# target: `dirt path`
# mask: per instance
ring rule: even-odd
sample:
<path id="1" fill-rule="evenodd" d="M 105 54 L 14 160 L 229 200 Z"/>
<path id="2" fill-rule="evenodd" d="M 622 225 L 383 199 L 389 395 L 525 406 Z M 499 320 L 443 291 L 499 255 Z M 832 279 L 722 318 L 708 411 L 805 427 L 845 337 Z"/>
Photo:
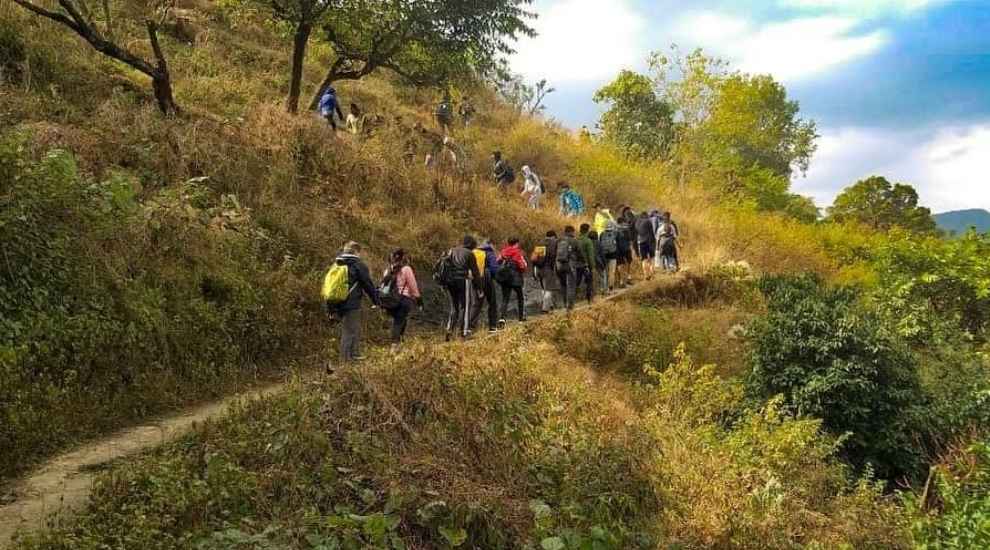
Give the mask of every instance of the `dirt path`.
<path id="1" fill-rule="evenodd" d="M 152 449 L 193 429 L 196 424 L 222 415 L 236 403 L 260 398 L 278 392 L 284 385 L 274 384 L 266 387 L 187 410 L 172 416 L 133 427 L 85 445 L 55 458 L 12 485 L 14 501 L 0 505 L 0 548 L 11 548 L 14 534 L 20 531 L 33 531 L 43 527 L 48 519 L 58 517 L 85 504 L 99 466 L 114 460 Z"/>
<path id="2" fill-rule="evenodd" d="M 65 516 L 85 504 L 100 466 L 117 459 L 150 450 L 191 431 L 199 423 L 222 416 L 236 403 L 257 399 L 276 394 L 285 388 L 284 384 L 278 383 L 180 412 L 175 415 L 135 426 L 82 446 L 48 461 L 40 467 L 11 485 L 13 501 L 6 503 L 0 499 L 0 550 L 12 547 L 14 533 L 38 531 L 52 520 Z M 650 285 L 640 284 L 616 292 L 595 302 L 596 304 L 614 300 L 629 292 Z M 574 309 L 579 310 L 594 306 L 582 303 Z"/>

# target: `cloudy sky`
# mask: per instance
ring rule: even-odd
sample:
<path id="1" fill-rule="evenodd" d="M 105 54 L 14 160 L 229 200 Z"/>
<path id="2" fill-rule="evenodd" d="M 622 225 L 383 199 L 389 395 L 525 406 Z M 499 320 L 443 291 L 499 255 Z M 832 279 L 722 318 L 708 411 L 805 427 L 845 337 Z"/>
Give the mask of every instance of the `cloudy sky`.
<path id="1" fill-rule="evenodd" d="M 594 91 L 624 68 L 644 70 L 647 54 L 676 44 L 684 51 L 699 47 L 730 61 L 735 68 L 754 73 L 770 73 L 787 85 L 790 95 L 801 103 L 803 116 L 817 120 L 820 136 L 818 153 L 806 178 L 795 178 L 794 190 L 814 197 L 820 206 L 827 206 L 842 188 L 873 173 L 916 186 L 925 204 L 937 212 L 966 208 L 990 208 L 990 0 L 575 0 L 535 0 L 537 38 L 520 42 L 512 66 L 530 80 L 548 78 L 559 91 L 548 98 L 549 114 L 572 127 L 596 122 L 600 110 L 591 100 Z"/>

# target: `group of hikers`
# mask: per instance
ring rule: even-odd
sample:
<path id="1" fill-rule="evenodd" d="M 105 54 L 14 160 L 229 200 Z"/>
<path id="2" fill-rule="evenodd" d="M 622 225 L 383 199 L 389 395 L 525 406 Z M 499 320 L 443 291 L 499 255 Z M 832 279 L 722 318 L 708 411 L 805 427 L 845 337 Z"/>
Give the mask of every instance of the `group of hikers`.
<path id="1" fill-rule="evenodd" d="M 494 333 L 505 327 L 510 310 L 520 322 L 527 321 L 525 290 L 529 279 L 540 290 L 539 311 L 548 314 L 559 306 L 568 311 L 573 310 L 580 295 L 591 304 L 596 295 L 607 295 L 632 283 L 634 256 L 640 260 L 644 279 L 650 280 L 657 270 L 674 273 L 679 269 L 678 248 L 679 231 L 669 212 L 660 213 L 659 208 L 637 214 L 628 206 L 622 206 L 618 217 L 601 204 L 596 204 L 593 223 L 566 226 L 561 235 L 550 229 L 528 254 L 515 236 L 502 243 L 466 234 L 458 245 L 445 252 L 434 265 L 433 280 L 447 293 L 449 308 L 444 330 L 446 340 L 473 335 L 485 310 L 488 331 Z M 343 248 L 324 278 L 322 296 L 331 317 L 341 324 L 340 361 L 346 363 L 360 360 L 361 306 L 364 296 L 392 317 L 391 340 L 394 348 L 402 342 L 412 311 L 423 306 L 421 290 L 408 256 L 402 248 L 393 252 L 378 284 L 373 282 L 369 268 L 361 258 L 361 245 L 350 241 Z"/>
<path id="2" fill-rule="evenodd" d="M 527 199 L 528 207 L 535 210 L 540 208 L 542 198 L 548 191 L 547 187 L 535 170 L 529 165 L 523 165 L 521 169 L 523 180 L 520 194 Z M 580 193 L 573 189 L 568 183 L 564 182 L 559 185 L 559 211 L 562 216 L 569 217 L 576 217 L 582 215 L 585 209 L 584 200 Z M 493 167 L 492 175 L 496 185 L 501 191 L 509 191 L 516 180 L 515 171 L 503 156 L 501 151 L 493 151 L 492 156 Z"/>

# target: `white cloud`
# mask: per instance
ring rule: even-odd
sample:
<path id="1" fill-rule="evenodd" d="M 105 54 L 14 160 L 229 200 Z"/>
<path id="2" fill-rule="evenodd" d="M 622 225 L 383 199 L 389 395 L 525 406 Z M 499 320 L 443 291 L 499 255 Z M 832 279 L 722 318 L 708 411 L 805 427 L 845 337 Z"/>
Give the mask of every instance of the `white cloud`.
<path id="1" fill-rule="evenodd" d="M 533 25 L 538 34 L 534 39 L 522 39 L 517 46 L 517 53 L 510 59 L 513 69 L 531 80 L 546 78 L 555 84 L 579 81 L 598 81 L 612 78 L 621 68 L 632 68 L 645 59 L 649 46 L 641 43 L 641 36 L 647 25 L 645 18 L 633 9 L 629 0 L 610 0 L 607 5 L 599 0 L 553 0 L 537 5 L 539 16 Z"/>
<path id="2" fill-rule="evenodd" d="M 818 152 L 813 160 L 807 179 L 796 179 L 794 186 L 796 192 L 813 196 L 819 205 L 829 205 L 841 190 L 859 180 L 872 175 L 884 176 L 891 181 L 911 184 L 918 190 L 922 204 L 938 212 L 957 209 L 976 208 L 990 209 L 990 122 L 965 126 L 957 126 L 934 131 L 902 132 L 872 128 L 823 129 Z"/>
<path id="3" fill-rule="evenodd" d="M 735 66 L 748 73 L 769 73 L 779 80 L 791 82 L 823 72 L 854 59 L 868 55 L 883 47 L 889 40 L 888 32 L 882 30 L 861 34 L 855 32 L 857 19 L 835 16 L 806 17 L 758 25 L 741 18 L 712 12 L 701 12 L 684 16 L 675 27 L 675 36 L 687 43 L 701 46 L 733 61 Z"/>

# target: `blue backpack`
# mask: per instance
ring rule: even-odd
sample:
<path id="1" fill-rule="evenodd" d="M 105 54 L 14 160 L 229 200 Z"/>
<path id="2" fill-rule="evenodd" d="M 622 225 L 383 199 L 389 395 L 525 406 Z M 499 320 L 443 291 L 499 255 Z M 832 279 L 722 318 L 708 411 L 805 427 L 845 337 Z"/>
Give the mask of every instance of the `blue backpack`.
<path id="1" fill-rule="evenodd" d="M 576 214 L 582 214 L 584 210 L 584 203 L 583 199 L 579 194 L 572 190 L 565 195 L 565 202 L 569 212 Z"/>

